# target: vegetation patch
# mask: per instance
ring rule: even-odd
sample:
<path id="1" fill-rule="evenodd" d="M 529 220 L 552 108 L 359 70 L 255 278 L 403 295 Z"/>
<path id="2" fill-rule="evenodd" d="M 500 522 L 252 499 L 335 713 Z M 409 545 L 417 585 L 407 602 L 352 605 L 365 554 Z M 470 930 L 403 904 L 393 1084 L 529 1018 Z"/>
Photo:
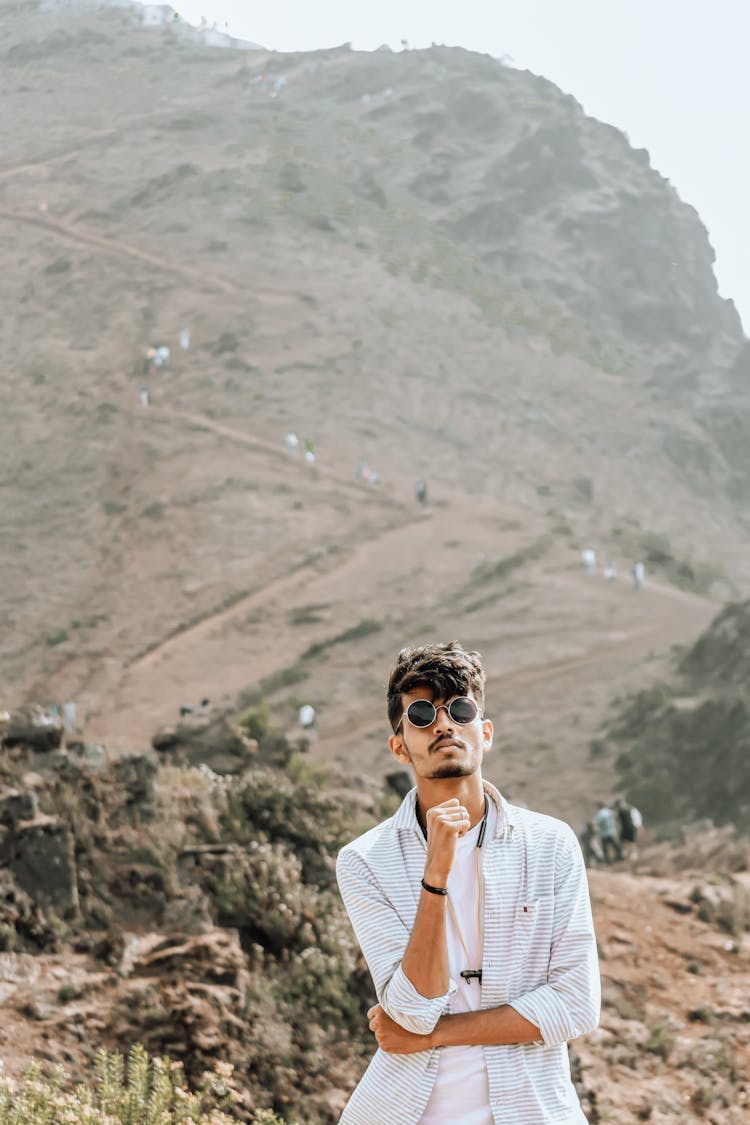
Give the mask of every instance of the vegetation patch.
<path id="1" fill-rule="evenodd" d="M 308 648 L 303 655 L 302 660 L 311 659 L 318 656 L 332 647 L 358 640 L 383 630 L 383 622 L 370 619 L 363 619 L 362 621 L 341 633 L 329 639 L 315 643 Z"/>
<path id="2" fill-rule="evenodd" d="M 525 565 L 542 557 L 550 547 L 552 541 L 547 534 L 539 538 L 526 547 L 494 563 L 484 562 L 475 568 L 472 577 L 472 584 L 483 583 L 505 579 L 511 574 Z"/>

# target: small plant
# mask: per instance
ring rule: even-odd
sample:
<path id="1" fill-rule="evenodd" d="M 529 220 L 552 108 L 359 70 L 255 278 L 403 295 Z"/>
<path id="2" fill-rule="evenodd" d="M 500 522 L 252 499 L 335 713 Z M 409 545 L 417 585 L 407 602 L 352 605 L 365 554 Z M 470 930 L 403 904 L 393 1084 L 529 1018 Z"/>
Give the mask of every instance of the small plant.
<path id="1" fill-rule="evenodd" d="M 56 646 L 65 642 L 69 639 L 69 634 L 64 628 L 46 636 L 46 644 L 51 647 Z"/>
<path id="2" fill-rule="evenodd" d="M 646 1050 L 658 1056 L 664 1060 L 667 1060 L 675 1044 L 675 1035 L 665 1020 L 654 1025 L 646 1045 Z"/>
<path id="3" fill-rule="evenodd" d="M 249 707 L 237 718 L 236 724 L 248 738 L 260 741 L 269 732 L 270 717 L 267 704 L 262 700 L 258 705 Z"/>
<path id="4" fill-rule="evenodd" d="M 237 1101 L 231 1065 L 219 1063 L 214 1071 L 206 1074 L 200 1090 L 192 1093 L 186 1088 L 182 1064 L 168 1059 L 150 1058 L 142 1046 L 136 1045 L 130 1050 L 126 1077 L 123 1057 L 116 1052 L 98 1051 L 95 1057 L 93 1085 L 81 1084 L 71 1093 L 63 1090 L 64 1072 L 58 1067 L 46 1079 L 38 1063 L 31 1063 L 18 1089 L 7 1079 L 0 1079 L 0 1125 L 153 1125 L 231 1125 L 234 1119 L 222 1111 Z M 284 1125 L 271 1110 L 261 1109 L 254 1114 L 250 1125 Z"/>

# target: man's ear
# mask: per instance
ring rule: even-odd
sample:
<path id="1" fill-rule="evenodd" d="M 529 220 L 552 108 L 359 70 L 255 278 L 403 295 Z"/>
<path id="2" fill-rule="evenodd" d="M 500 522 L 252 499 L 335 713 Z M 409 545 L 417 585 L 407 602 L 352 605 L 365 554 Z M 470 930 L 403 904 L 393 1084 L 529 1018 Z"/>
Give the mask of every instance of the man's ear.
<path id="1" fill-rule="evenodd" d="M 404 743 L 401 733 L 390 736 L 389 741 L 389 748 L 396 759 L 404 765 L 410 765 L 410 759 L 409 754 Z"/>
<path id="2" fill-rule="evenodd" d="M 482 726 L 484 738 L 484 752 L 491 750 L 493 742 L 493 734 L 494 730 L 492 721 L 488 719 L 484 719 L 482 722 Z"/>

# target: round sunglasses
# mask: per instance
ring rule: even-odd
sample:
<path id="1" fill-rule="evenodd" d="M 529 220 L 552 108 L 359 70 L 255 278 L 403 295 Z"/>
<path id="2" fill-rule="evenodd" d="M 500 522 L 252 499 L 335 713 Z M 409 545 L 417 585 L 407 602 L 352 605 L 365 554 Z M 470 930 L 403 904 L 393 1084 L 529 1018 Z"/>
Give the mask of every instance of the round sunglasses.
<path id="1" fill-rule="evenodd" d="M 430 700 L 422 699 L 412 701 L 409 705 L 399 721 L 394 733 L 398 733 L 405 716 L 412 726 L 421 729 L 429 727 L 434 723 L 440 710 L 445 709 L 450 719 L 458 725 L 468 725 L 476 719 L 479 713 L 479 708 L 475 701 L 469 697 L 461 696 L 455 698 L 448 704 L 441 704 L 436 707 Z"/>

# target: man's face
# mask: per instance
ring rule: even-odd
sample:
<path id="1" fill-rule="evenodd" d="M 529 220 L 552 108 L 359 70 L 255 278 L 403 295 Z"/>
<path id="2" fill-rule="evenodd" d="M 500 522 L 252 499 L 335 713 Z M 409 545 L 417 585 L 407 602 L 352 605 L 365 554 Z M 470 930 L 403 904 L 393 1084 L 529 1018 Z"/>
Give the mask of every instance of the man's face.
<path id="1" fill-rule="evenodd" d="M 484 753 L 491 747 L 493 730 L 491 721 L 481 718 L 481 711 L 471 723 L 461 725 L 451 718 L 445 705 L 450 704 L 456 695 L 444 699 L 434 696 L 429 686 L 419 686 L 401 696 L 403 706 L 402 721 L 397 733 L 389 738 L 389 746 L 395 757 L 403 764 L 413 766 L 417 781 L 421 778 L 434 780 L 470 776 L 480 768 Z M 417 699 L 430 700 L 438 710 L 434 721 L 429 727 L 421 728 L 414 727 L 407 718 L 406 711 L 410 703 Z M 475 699 L 472 693 L 468 692 L 470 698 Z"/>

